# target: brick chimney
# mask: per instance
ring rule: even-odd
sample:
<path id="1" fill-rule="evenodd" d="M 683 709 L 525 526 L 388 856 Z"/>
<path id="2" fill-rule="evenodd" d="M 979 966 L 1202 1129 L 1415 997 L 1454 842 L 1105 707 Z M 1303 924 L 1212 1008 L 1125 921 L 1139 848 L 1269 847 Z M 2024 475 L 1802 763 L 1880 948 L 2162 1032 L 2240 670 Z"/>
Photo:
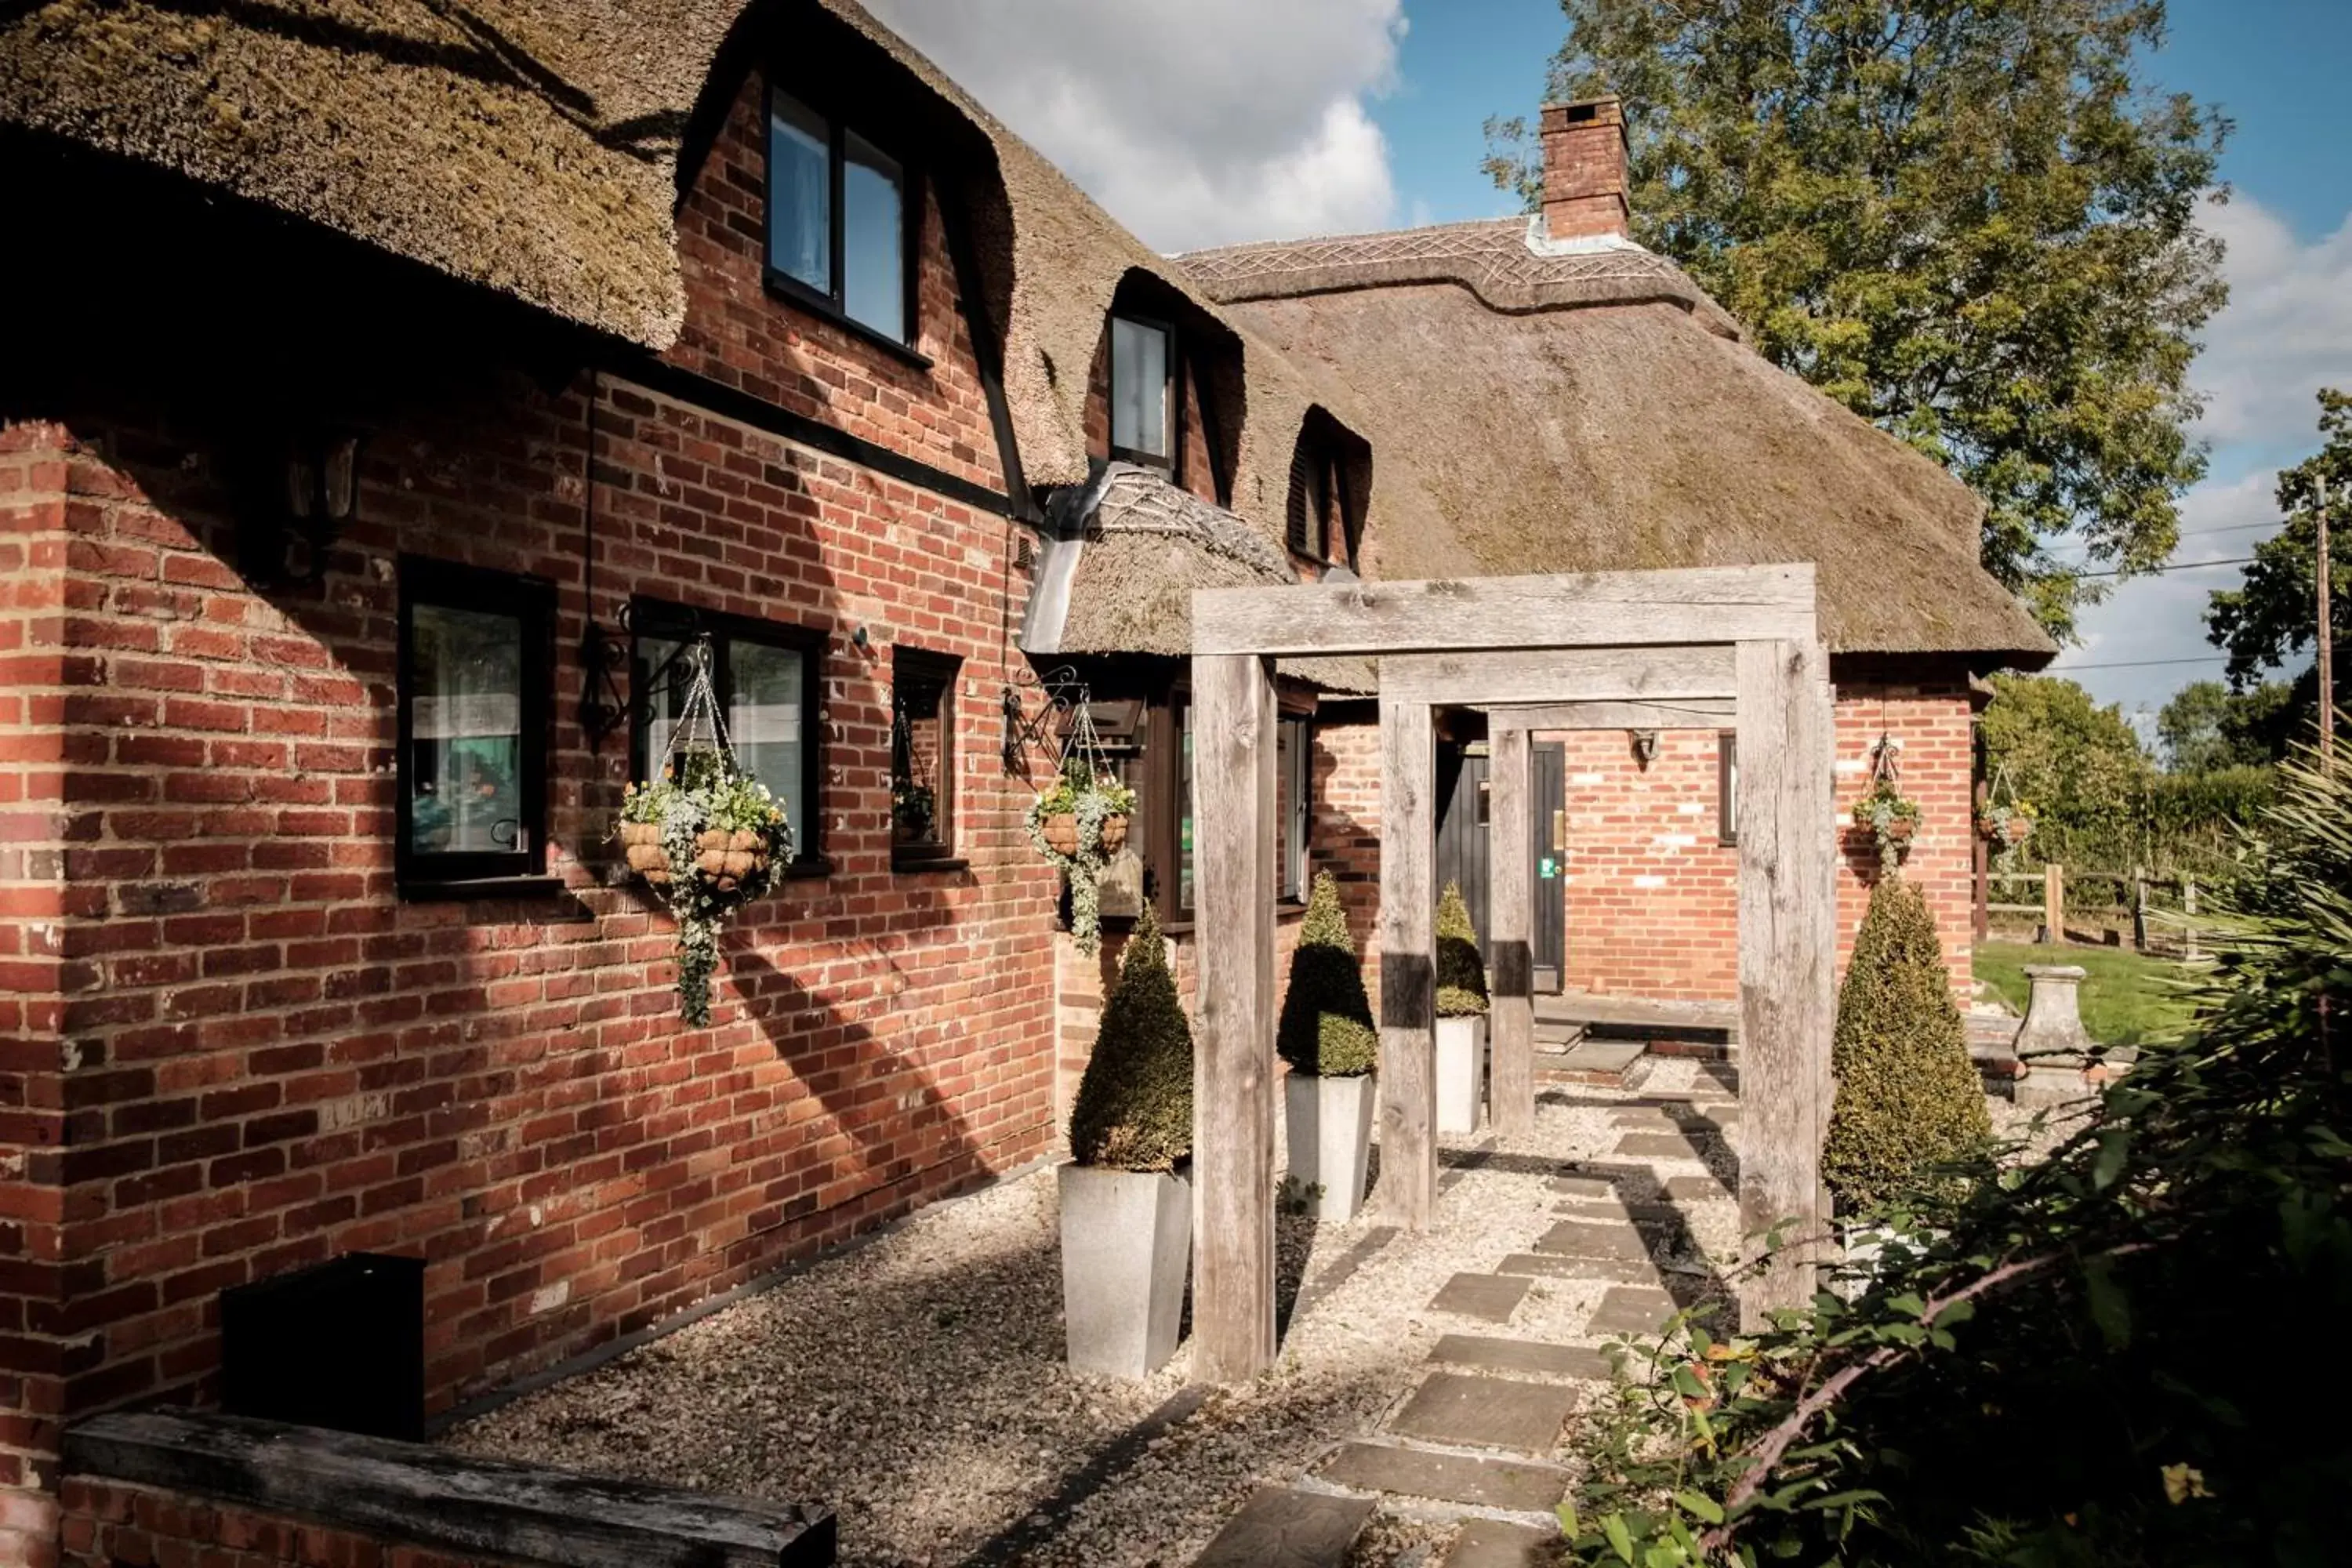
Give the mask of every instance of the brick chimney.
<path id="1" fill-rule="evenodd" d="M 1620 100 L 1613 95 L 1578 102 L 1543 106 L 1539 123 L 1544 172 L 1543 213 L 1546 232 L 1554 241 L 1628 234 L 1627 140 Z"/>

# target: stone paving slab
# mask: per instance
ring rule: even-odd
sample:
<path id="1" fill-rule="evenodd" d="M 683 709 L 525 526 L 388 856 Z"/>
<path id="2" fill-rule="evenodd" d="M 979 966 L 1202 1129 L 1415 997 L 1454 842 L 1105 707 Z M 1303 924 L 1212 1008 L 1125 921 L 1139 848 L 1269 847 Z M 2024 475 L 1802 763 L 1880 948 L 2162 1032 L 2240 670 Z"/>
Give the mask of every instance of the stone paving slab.
<path id="1" fill-rule="evenodd" d="M 1644 1053 L 1646 1047 L 1641 1042 L 1587 1037 L 1576 1041 L 1559 1058 L 1558 1065 L 1565 1070 L 1619 1074 Z"/>
<path id="2" fill-rule="evenodd" d="M 1562 1254 L 1516 1254 L 1507 1256 L 1496 1268 L 1499 1273 L 1557 1279 L 1606 1280 L 1614 1282 L 1658 1284 L 1665 1278 L 1663 1270 L 1649 1258 L 1639 1260 L 1580 1257 Z"/>
<path id="3" fill-rule="evenodd" d="M 1668 1199 L 1679 1203 L 1722 1202 L 1736 1202 L 1736 1194 L 1726 1187 L 1723 1182 L 1711 1176 L 1675 1176 L 1665 1181 L 1664 1189 Z"/>
<path id="4" fill-rule="evenodd" d="M 1551 1568 L 1562 1560 L 1562 1539 L 1560 1531 L 1490 1519 L 1473 1519 L 1463 1523 L 1442 1561 L 1442 1568 Z"/>
<path id="5" fill-rule="evenodd" d="M 1375 1507 L 1373 1500 L 1269 1487 L 1261 1489 L 1217 1534 L 1195 1562 L 1195 1568 L 1339 1568 Z"/>
<path id="6" fill-rule="evenodd" d="M 1657 1335 L 1666 1320 L 1681 1309 L 1672 1296 L 1664 1289 L 1621 1284 L 1607 1290 L 1587 1328 L 1592 1333 Z M 1704 1308 L 1701 1315 L 1711 1318 L 1719 1316 L 1725 1309 L 1719 1301 Z"/>
<path id="7" fill-rule="evenodd" d="M 1672 1102 L 1650 1107 L 1635 1106 L 1612 1110 L 1611 1124 L 1616 1128 L 1643 1130 L 1688 1128 L 1724 1132 L 1737 1127 L 1739 1119 L 1737 1108 L 1700 1105 L 1695 1102 Z"/>
<path id="8" fill-rule="evenodd" d="M 1606 1176 L 1585 1174 L 1565 1174 L 1551 1179 L 1548 1184 L 1549 1191 L 1570 1196 L 1605 1199 L 1614 1197 L 1617 1184 Z"/>
<path id="9" fill-rule="evenodd" d="M 1501 1275 L 1461 1272 L 1454 1275 L 1430 1303 L 1430 1309 L 1498 1323 L 1507 1322 L 1530 1287 L 1529 1279 Z"/>
<path id="10" fill-rule="evenodd" d="M 1694 1131 L 1686 1135 L 1682 1132 L 1629 1132 L 1622 1137 L 1612 1152 L 1616 1155 L 1645 1160 L 1673 1160 L 1701 1161 L 1712 1152 L 1729 1146 L 1719 1135 Z"/>
<path id="11" fill-rule="evenodd" d="M 1638 1260 L 1650 1257 L 1650 1245 L 1638 1228 L 1628 1223 L 1563 1220 L 1554 1225 L 1532 1245 L 1535 1252 Z"/>
<path id="12" fill-rule="evenodd" d="M 1399 1435 L 1440 1443 L 1514 1450 L 1545 1456 L 1552 1450 L 1578 1396 L 1572 1386 L 1447 1372 L 1431 1373 L 1389 1426 Z"/>
<path id="13" fill-rule="evenodd" d="M 1562 1376 L 1606 1382 L 1614 1374 L 1608 1360 L 1593 1349 L 1514 1338 L 1446 1334 L 1433 1348 L 1428 1360 L 1495 1372 Z"/>
<path id="14" fill-rule="evenodd" d="M 1686 1211 L 1674 1203 L 1652 1201 L 1628 1201 L 1612 1197 L 1605 1200 L 1581 1199 L 1562 1201 L 1553 1205 L 1555 1215 L 1596 1223 L 1615 1225 L 1631 1224 L 1639 1228 L 1671 1228 L 1687 1224 Z"/>
<path id="15" fill-rule="evenodd" d="M 1531 1461 L 1464 1456 L 1395 1445 L 1352 1442 L 1345 1445 L 1319 1473 L 1318 1479 L 1337 1486 L 1370 1492 L 1382 1492 L 1464 1505 L 1541 1513 L 1555 1509 L 1566 1495 L 1570 1473 L 1558 1467 Z"/>

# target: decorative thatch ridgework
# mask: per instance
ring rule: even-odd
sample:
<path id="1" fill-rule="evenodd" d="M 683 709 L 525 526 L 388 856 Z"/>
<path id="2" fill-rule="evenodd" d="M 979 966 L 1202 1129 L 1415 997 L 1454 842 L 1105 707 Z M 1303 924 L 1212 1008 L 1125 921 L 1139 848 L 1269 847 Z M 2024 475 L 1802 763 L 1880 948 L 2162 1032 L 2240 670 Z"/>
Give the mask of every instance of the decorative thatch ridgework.
<path id="1" fill-rule="evenodd" d="M 1625 241 L 1541 242 L 1518 219 L 1202 252 L 1182 258 L 1203 287 L 1301 366 L 1345 377 L 1369 403 L 1377 469 L 1365 557 L 1370 576 L 1406 578 L 1814 561 L 1820 565 L 1825 637 L 1835 651 L 1962 654 L 1977 663 L 2041 664 L 2056 650 L 2021 605 L 1978 565 L 1980 502 L 1938 466 L 1760 358 L 1679 268 Z M 1417 492 L 1398 505 L 1390 470 L 1399 468 Z"/>
<path id="2" fill-rule="evenodd" d="M 925 154 L 955 163 L 1002 351 L 1006 395 L 1027 481 L 1041 488 L 1084 482 L 1088 468 L 1082 419 L 1088 369 L 1118 285 L 1136 271 L 1160 279 L 1240 346 L 1244 396 L 1226 413 L 1239 432 L 1231 493 L 1235 510 L 1279 540 L 1292 450 L 1308 406 L 1318 403 L 1360 434 L 1364 426 L 1346 384 L 1300 375 L 1230 323 L 1177 265 L 1149 250 L 932 65 L 850 0 L 487 0 L 454 9 L 422 0 L 260 0 L 200 16 L 163 0 L 58 0 L 0 11 L 0 122 L 149 163 L 290 214 L 647 349 L 667 350 L 684 327 L 685 303 L 674 213 L 684 159 L 763 58 L 826 58 L 890 80 L 927 117 Z"/>

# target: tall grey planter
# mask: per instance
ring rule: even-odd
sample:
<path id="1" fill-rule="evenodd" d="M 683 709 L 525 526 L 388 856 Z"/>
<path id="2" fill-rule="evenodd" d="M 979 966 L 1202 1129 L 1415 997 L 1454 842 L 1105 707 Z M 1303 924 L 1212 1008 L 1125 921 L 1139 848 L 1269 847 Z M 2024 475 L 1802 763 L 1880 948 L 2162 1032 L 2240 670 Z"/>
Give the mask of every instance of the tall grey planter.
<path id="1" fill-rule="evenodd" d="M 1059 1203 L 1067 1354 L 1072 1370 L 1135 1378 L 1146 1377 L 1167 1362 L 1176 1348 L 1191 1254 L 1192 1208 L 1188 1181 L 1167 1172 L 1137 1173 L 1066 1163 L 1059 1168 Z"/>
<path id="2" fill-rule="evenodd" d="M 1469 1133 L 1476 1131 L 1484 1086 L 1487 1022 L 1486 1016 L 1439 1017 L 1435 1024 L 1435 1130 L 1441 1133 Z"/>
<path id="3" fill-rule="evenodd" d="M 2074 965 L 2024 965 L 2031 985 L 2027 1013 L 2013 1046 L 2025 1075 L 2014 1087 L 2014 1100 L 2021 1105 L 2046 1107 L 2071 1103 L 2089 1097 L 2093 1091 L 2084 1076 L 2095 1048 L 2080 1018 L 2078 990 L 2087 972 Z"/>
<path id="4" fill-rule="evenodd" d="M 1286 1079 L 1286 1119 L 1289 1176 L 1305 1191 L 1321 1190 L 1307 1200 L 1307 1212 L 1318 1220 L 1347 1221 L 1361 1208 L 1367 1181 L 1370 1136 L 1375 1104 L 1375 1077 L 1369 1073 L 1345 1077 L 1311 1075 L 1293 1068 Z"/>

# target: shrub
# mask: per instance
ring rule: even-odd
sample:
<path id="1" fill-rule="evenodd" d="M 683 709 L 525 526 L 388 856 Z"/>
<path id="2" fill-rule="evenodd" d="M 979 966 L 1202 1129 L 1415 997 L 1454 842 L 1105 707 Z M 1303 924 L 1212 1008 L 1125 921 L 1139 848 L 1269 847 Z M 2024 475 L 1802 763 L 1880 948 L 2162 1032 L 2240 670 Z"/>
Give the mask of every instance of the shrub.
<path id="1" fill-rule="evenodd" d="M 1436 1013 L 1439 1017 L 1478 1016 L 1488 1013 L 1488 1000 L 1484 968 L 1477 943 L 1476 932 L 1458 883 L 1449 882 L 1443 893 L 1435 916 Z"/>
<path id="2" fill-rule="evenodd" d="M 1149 900 L 1129 938 L 1116 984 L 1104 1007 L 1092 1056 L 1082 1077 L 1073 1109 L 1070 1140 L 1073 1156 L 1079 1163 L 1139 1172 L 1169 1170 L 1190 1156 L 1192 1132 L 1193 1047 L 1189 1027 L 1166 957 L 1164 941 Z"/>
<path id="3" fill-rule="evenodd" d="M 1896 873 L 1888 873 L 1873 889 L 1839 1000 L 1832 1054 L 1837 1092 L 1822 1159 L 1823 1174 L 1843 1210 L 1852 1212 L 1905 1185 L 1927 1166 L 1960 1156 L 1991 1133 L 1980 1079 L 1968 1054 L 1963 1023 L 1952 994 L 1933 917 L 1921 889 Z"/>
<path id="4" fill-rule="evenodd" d="M 1326 870 L 1317 874 L 1293 960 L 1278 1026 L 1277 1050 L 1294 1071 L 1318 1076 L 1353 1077 L 1371 1071 L 1377 1062 L 1378 1038 L 1354 946 L 1332 874 Z"/>

